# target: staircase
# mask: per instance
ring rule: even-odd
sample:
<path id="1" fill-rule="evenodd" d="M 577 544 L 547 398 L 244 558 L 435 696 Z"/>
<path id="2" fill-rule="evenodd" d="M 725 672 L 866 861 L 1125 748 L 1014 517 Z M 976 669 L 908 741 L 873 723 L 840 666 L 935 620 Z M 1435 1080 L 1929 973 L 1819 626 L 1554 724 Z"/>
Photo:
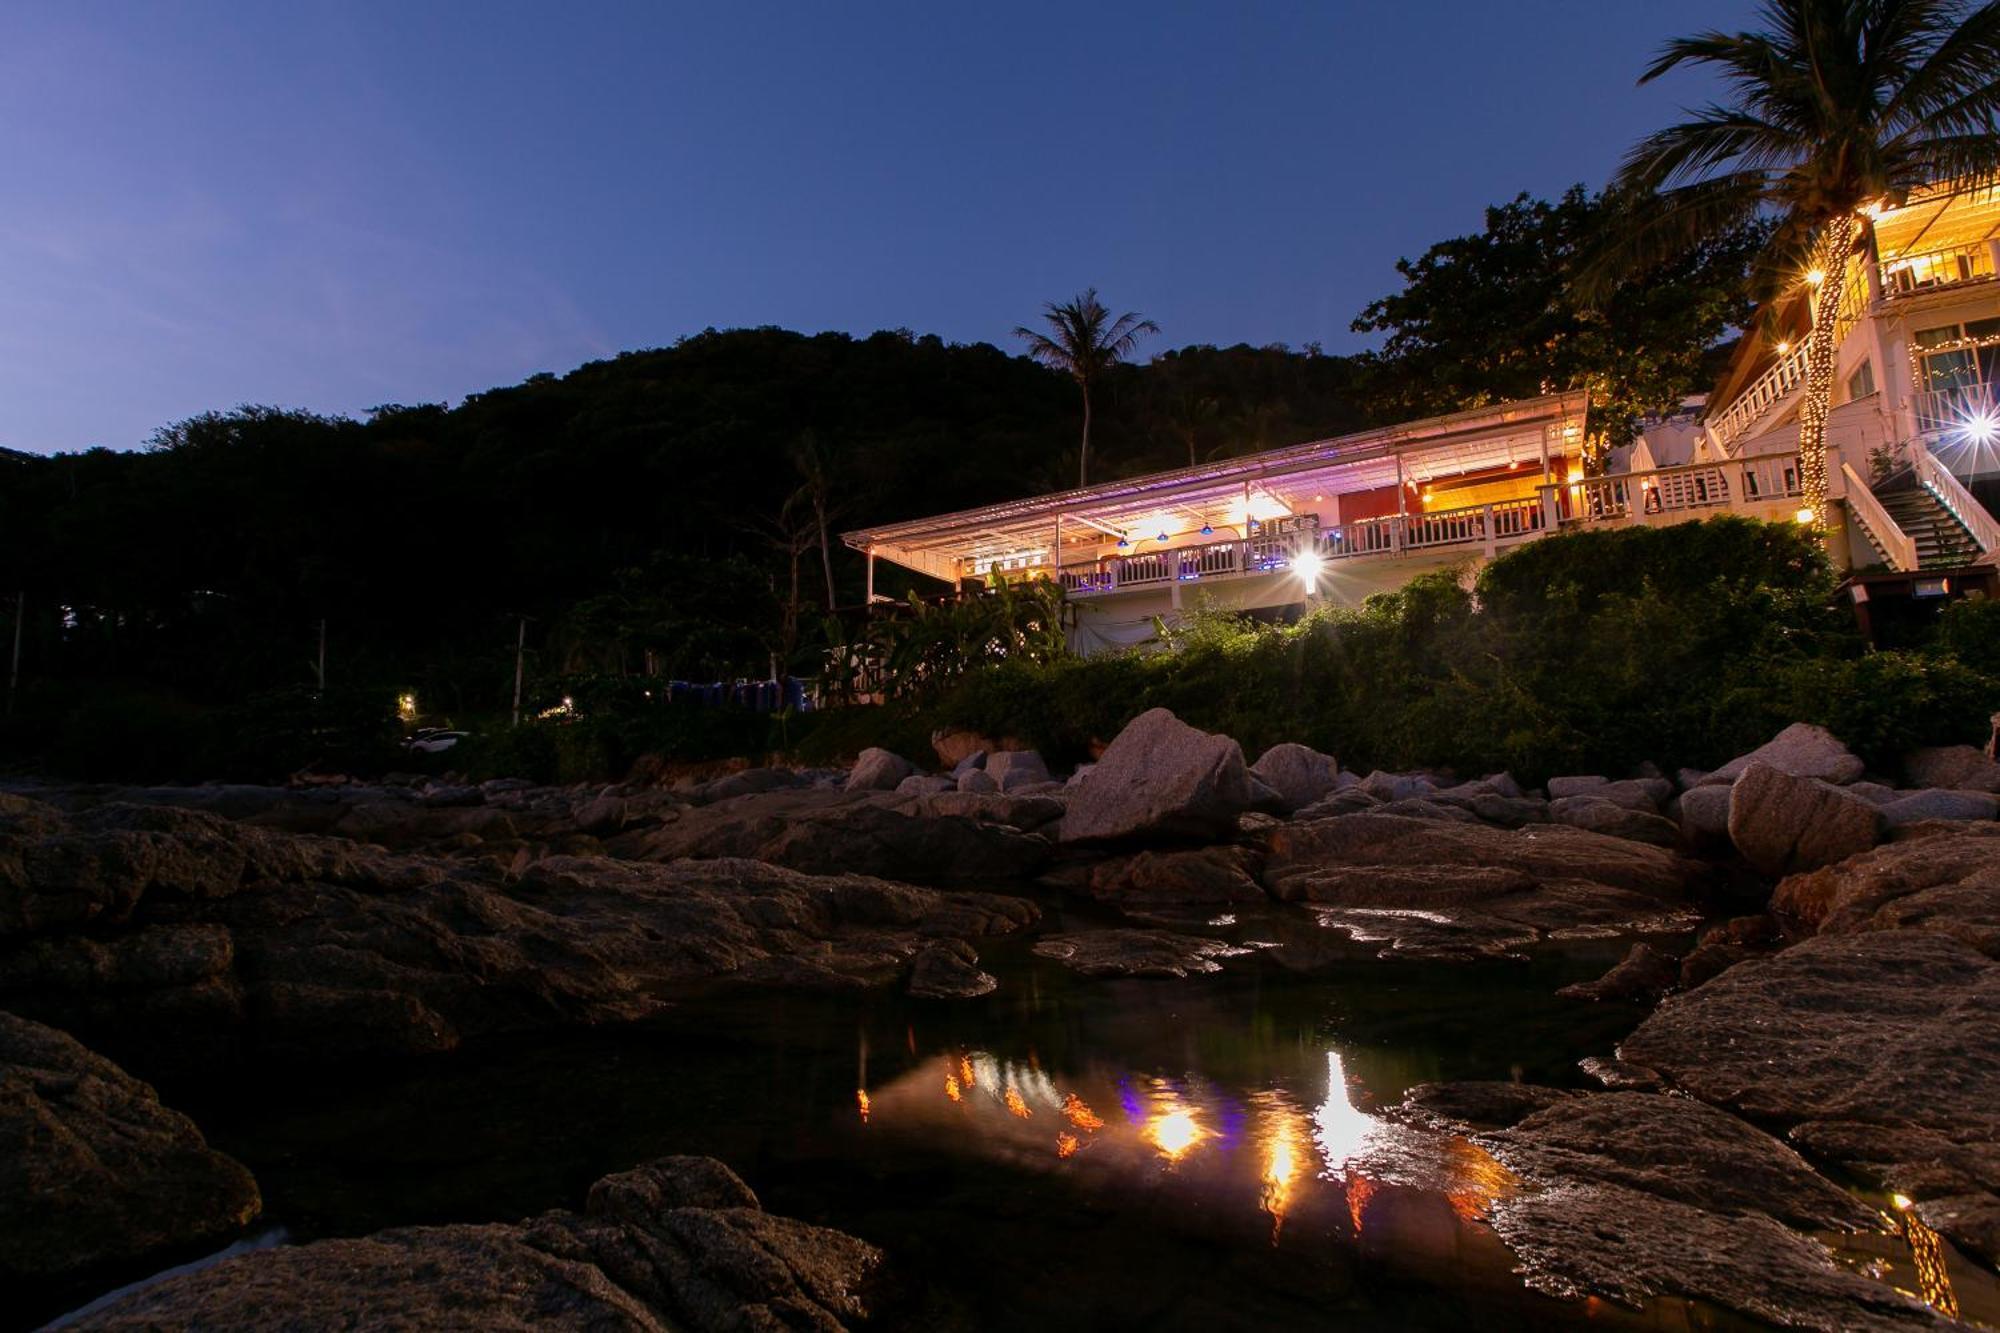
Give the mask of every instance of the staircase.
<path id="1" fill-rule="evenodd" d="M 1977 560 L 1983 553 L 1974 537 L 1928 488 L 1918 483 L 1909 470 L 1902 470 L 1873 488 L 1877 499 L 1899 528 L 1915 542 L 1920 570 L 1963 568 Z"/>

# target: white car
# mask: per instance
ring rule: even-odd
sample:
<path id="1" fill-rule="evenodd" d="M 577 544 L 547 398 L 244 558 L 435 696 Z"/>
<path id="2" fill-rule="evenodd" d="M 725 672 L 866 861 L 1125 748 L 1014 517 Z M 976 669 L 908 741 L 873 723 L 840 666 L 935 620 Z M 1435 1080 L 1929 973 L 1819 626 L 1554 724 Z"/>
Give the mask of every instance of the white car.
<path id="1" fill-rule="evenodd" d="M 406 743 L 406 749 L 414 753 L 433 754 L 448 751 L 467 736 L 467 732 L 432 728 L 418 731 Z"/>

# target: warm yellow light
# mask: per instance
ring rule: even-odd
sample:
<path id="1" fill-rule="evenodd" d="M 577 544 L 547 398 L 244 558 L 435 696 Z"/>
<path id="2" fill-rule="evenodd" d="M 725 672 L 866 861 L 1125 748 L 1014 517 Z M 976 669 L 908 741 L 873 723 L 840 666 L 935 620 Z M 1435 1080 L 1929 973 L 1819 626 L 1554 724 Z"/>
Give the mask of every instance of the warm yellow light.
<path id="1" fill-rule="evenodd" d="M 1290 562 L 1291 570 L 1309 590 L 1315 586 L 1324 566 L 1324 561 L 1318 554 L 1310 551 L 1304 551 L 1295 555 Z"/>
<path id="2" fill-rule="evenodd" d="M 1815 520 L 1815 511 L 1809 506 L 1798 509 L 1794 516 L 1796 521 L 1802 525 L 1811 525 Z"/>
<path id="3" fill-rule="evenodd" d="M 1871 219 L 1877 218 L 1885 211 L 1886 203 L 1881 199 L 1875 199 L 1860 205 L 1857 211 L 1861 216 Z"/>
<path id="4" fill-rule="evenodd" d="M 1783 356 L 1788 354 L 1791 348 L 1790 340 L 1779 340 L 1774 347 L 1779 356 Z"/>
<path id="5" fill-rule="evenodd" d="M 1891 1203 L 1899 1211 L 1906 1211 L 1913 1206 L 1913 1201 L 1908 1197 L 1900 1193 L 1891 1194 Z"/>
<path id="6" fill-rule="evenodd" d="M 1576 483 L 1581 482 L 1584 478 L 1584 474 L 1580 465 L 1572 465 L 1567 472 L 1567 481 L 1571 483 Z"/>
<path id="7" fill-rule="evenodd" d="M 417 700 L 415 694 L 411 692 L 406 692 L 399 695 L 397 699 L 397 712 L 400 719 L 406 723 L 414 720 L 417 716 Z"/>
<path id="8" fill-rule="evenodd" d="M 1814 287 L 1822 285 L 1826 279 L 1827 274 L 1823 268 L 1815 267 L 1806 272 L 1804 276 L 1807 284 Z"/>
<path id="9" fill-rule="evenodd" d="M 1159 1113 L 1147 1126 L 1145 1135 L 1168 1159 L 1177 1161 L 1207 1135 L 1189 1110 L 1180 1109 Z"/>

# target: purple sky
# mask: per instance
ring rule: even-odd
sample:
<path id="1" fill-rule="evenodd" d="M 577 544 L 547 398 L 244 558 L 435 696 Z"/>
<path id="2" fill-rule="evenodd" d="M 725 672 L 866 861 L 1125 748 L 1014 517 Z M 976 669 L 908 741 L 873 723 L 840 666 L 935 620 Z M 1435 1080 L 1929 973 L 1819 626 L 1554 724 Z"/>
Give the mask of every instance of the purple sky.
<path id="1" fill-rule="evenodd" d="M 0 10 L 0 444 L 33 450 L 137 446 L 161 423 L 247 401 L 352 413 L 386 402 L 440 401 L 712 327 L 777 324 L 806 330 L 900 328 L 1000 343 L 1044 301 L 1095 283 L 1115 309 L 1138 308 L 1164 327 L 1155 349 L 1195 342 L 1363 345 L 1347 325 L 1365 302 L 1395 287 L 1394 260 L 1476 226 L 1486 203 L 1603 180 L 1631 140 L 1712 91 L 1698 74 L 1634 88 L 1643 61 L 1672 34 L 1750 22 L 1751 0 L 1561 0 L 1059 5 L 725 4 L 18 3 Z"/>

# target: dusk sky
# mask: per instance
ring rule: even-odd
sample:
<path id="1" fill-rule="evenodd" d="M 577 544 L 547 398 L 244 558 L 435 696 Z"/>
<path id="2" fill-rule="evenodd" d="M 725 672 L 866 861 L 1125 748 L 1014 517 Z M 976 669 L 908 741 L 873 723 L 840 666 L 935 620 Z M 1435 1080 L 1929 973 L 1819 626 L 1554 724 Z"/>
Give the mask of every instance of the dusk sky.
<path id="1" fill-rule="evenodd" d="M 158 425 L 248 401 L 356 415 L 379 403 L 441 401 L 714 327 L 774 324 L 805 330 L 900 328 L 1004 345 L 1043 302 L 1095 284 L 1115 310 L 1139 309 L 1163 326 L 1150 351 L 1202 341 L 1366 346 L 1347 326 L 1364 304 L 1396 286 L 1395 260 L 1478 225 L 1485 204 L 1604 180 L 1630 142 L 1713 91 L 1694 73 L 1635 88 L 1645 60 L 1670 35 L 1752 22 L 1752 0 L 1549 0 L 1187 5 L 319 4 L 7 4 L 0 8 L 0 445 L 36 450 L 139 446 Z"/>

